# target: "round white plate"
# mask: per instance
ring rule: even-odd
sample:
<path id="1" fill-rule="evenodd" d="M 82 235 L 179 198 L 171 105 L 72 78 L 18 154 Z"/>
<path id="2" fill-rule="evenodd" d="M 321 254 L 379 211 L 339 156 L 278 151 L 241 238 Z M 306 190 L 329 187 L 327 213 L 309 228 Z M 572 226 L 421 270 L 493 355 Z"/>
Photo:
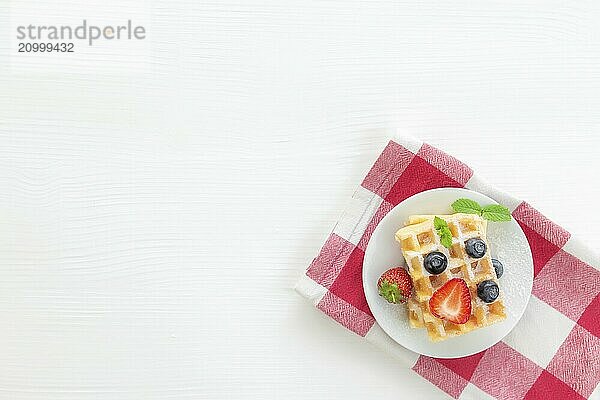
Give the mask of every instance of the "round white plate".
<path id="1" fill-rule="evenodd" d="M 381 274 L 388 269 L 405 264 L 399 244 L 395 240 L 395 232 L 402 227 L 409 216 L 415 214 L 453 214 L 451 203 L 460 198 L 468 198 L 476 201 L 482 205 L 498 204 L 485 195 L 465 189 L 451 188 L 440 188 L 419 193 L 405 200 L 390 211 L 382 220 L 373 233 L 366 250 L 363 268 L 363 284 L 368 304 L 375 318 L 384 331 L 399 344 L 417 353 L 438 358 L 453 358 L 467 356 L 487 349 L 505 337 L 517 323 L 523 314 L 531 294 L 533 281 L 533 260 L 528 242 L 522 230 L 516 221 L 488 223 L 487 237 L 492 257 L 500 260 L 504 266 L 504 274 L 499 280 L 504 297 L 507 318 L 502 322 L 436 343 L 430 341 L 425 329 L 410 328 L 405 304 L 390 304 L 378 295 L 377 282 Z"/>

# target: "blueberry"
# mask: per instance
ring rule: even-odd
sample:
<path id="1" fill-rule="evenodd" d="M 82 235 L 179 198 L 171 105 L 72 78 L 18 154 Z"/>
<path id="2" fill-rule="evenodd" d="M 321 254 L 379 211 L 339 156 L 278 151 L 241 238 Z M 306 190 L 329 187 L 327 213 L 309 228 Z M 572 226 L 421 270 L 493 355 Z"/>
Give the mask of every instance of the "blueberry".
<path id="1" fill-rule="evenodd" d="M 503 265 L 500 261 L 496 259 L 492 259 L 492 263 L 496 273 L 497 278 L 500 278 L 503 274 Z"/>
<path id="2" fill-rule="evenodd" d="M 498 286 L 494 281 L 490 280 L 485 280 L 478 284 L 477 289 L 477 294 L 479 298 L 483 301 L 487 303 L 491 303 L 497 299 L 499 295 L 499 290 Z"/>
<path id="3" fill-rule="evenodd" d="M 424 259 L 424 266 L 427 271 L 431 274 L 437 275 L 443 272 L 447 267 L 448 262 L 446 257 L 442 252 L 435 251 L 426 255 Z"/>
<path id="4" fill-rule="evenodd" d="M 487 248 L 486 243 L 482 239 L 478 238 L 470 238 L 465 243 L 465 249 L 468 255 L 474 258 L 480 258 L 484 256 L 486 252 Z"/>

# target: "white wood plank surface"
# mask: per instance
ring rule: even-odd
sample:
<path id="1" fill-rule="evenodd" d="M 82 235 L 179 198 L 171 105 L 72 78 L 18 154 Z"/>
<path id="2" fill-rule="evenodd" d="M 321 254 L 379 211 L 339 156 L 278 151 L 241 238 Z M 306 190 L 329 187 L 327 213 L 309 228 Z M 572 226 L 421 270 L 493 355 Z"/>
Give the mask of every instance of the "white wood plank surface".
<path id="1" fill-rule="evenodd" d="M 342 399 L 382 398 L 404 394 L 446 398 L 390 358 L 320 314 L 290 289 L 320 247 L 346 202 L 388 138 L 397 128 L 458 156 L 499 187 L 525 199 L 593 247 L 600 247 L 600 217 L 598 212 L 600 157 L 600 3 L 592 1 L 423 2 L 401 1 L 160 1 L 94 2 L 16 0 L 0 2 L 0 347 L 0 398 L 13 400 L 315 398 Z M 133 19 L 147 26 L 148 38 L 142 43 L 99 43 L 68 58 L 16 54 L 15 25 L 31 23 L 76 23 L 84 18 L 104 25 Z"/>

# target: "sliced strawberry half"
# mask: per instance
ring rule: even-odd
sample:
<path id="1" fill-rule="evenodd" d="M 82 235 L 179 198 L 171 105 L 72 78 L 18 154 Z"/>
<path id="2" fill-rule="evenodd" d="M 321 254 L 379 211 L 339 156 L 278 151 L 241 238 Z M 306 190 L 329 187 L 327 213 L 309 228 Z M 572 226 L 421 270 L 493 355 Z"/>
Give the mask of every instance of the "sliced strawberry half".
<path id="1" fill-rule="evenodd" d="M 429 301 L 429 307 L 431 312 L 435 317 L 449 321 L 456 324 L 463 324 L 467 322 L 471 314 L 471 296 L 466 282 L 463 279 L 455 278 L 447 282 L 435 292 Z"/>

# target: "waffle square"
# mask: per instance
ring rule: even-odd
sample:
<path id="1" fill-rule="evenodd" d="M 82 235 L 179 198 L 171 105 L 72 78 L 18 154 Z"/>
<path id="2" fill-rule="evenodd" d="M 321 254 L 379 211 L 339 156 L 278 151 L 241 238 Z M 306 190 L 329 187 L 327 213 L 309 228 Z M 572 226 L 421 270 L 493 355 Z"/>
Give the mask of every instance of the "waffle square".
<path id="1" fill-rule="evenodd" d="M 478 215 L 457 213 L 450 215 L 436 215 L 446 221 L 452 234 L 452 245 L 449 249 L 443 246 L 433 224 L 435 215 L 416 215 L 410 216 L 404 227 L 397 231 L 395 236 L 401 247 L 413 284 L 413 294 L 407 304 L 409 321 L 413 328 L 426 328 L 431 341 L 441 341 L 453 336 L 464 334 L 502 320 L 506 318 L 502 294 L 492 303 L 486 303 L 477 297 L 477 284 L 485 280 L 493 280 L 500 286 L 495 274 L 486 237 L 487 221 Z M 435 291 L 453 278 L 459 278 L 465 280 L 471 295 L 472 314 L 466 324 L 457 324 L 435 317 L 429 310 L 429 300 Z M 424 257 L 432 251 L 442 252 L 448 258 L 448 265 L 445 271 L 437 275 L 432 275 L 424 269 Z M 469 256 L 465 249 L 465 241 L 471 238 L 479 238 L 486 242 L 487 248 L 486 254 L 482 258 L 476 259 Z"/>

